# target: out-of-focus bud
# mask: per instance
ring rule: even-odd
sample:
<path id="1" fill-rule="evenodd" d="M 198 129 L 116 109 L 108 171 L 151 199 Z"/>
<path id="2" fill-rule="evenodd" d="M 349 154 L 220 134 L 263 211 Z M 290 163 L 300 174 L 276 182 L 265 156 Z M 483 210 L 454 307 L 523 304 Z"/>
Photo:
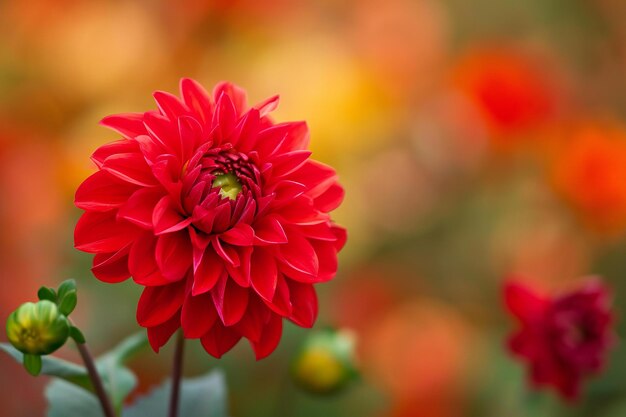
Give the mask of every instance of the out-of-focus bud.
<path id="1" fill-rule="evenodd" d="M 336 330 L 328 329 L 310 335 L 295 360 L 292 367 L 292 376 L 296 383 L 304 390 L 317 394 L 331 394 L 336 393 L 346 387 L 349 382 L 359 376 L 355 367 L 355 334 L 348 330 Z"/>
<path id="2" fill-rule="evenodd" d="M 65 342 L 69 336 L 70 328 L 69 322 L 65 315 L 61 314 L 56 304 L 48 300 L 43 300 L 36 303 L 28 302 L 23 304 L 10 315 L 6 323 L 7 336 L 11 344 L 18 350 L 27 355 L 47 355 L 59 349 Z"/>

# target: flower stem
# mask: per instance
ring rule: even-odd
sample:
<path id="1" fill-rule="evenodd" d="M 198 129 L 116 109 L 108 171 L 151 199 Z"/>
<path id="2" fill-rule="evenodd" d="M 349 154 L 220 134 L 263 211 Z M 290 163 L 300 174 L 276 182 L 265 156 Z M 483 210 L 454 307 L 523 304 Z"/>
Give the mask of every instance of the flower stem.
<path id="1" fill-rule="evenodd" d="M 86 345 L 86 344 L 77 342 L 76 344 L 87 369 L 88 373 L 96 394 L 106 417 L 116 417 L 116 415 L 112 404 L 104 389 L 103 383 L 97 370 L 93 358 Z"/>
<path id="2" fill-rule="evenodd" d="M 172 384 L 168 417 L 178 417 L 178 408 L 180 392 L 180 386 L 183 364 L 184 342 L 184 337 L 181 330 L 179 330 L 177 336 L 176 345 L 172 370 Z"/>

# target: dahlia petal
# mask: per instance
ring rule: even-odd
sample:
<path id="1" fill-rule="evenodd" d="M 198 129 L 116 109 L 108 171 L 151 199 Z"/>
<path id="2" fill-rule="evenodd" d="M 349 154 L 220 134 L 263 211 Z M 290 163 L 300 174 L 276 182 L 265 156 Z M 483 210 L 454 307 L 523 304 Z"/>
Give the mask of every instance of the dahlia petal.
<path id="1" fill-rule="evenodd" d="M 178 139 L 177 131 L 172 123 L 172 121 L 165 116 L 158 112 L 152 111 L 144 112 L 143 118 L 143 122 L 147 132 L 155 142 L 162 146 L 170 152 L 177 155 L 180 151 L 180 142 Z"/>
<path id="2" fill-rule="evenodd" d="M 119 133 L 127 139 L 131 139 L 139 135 L 145 134 L 146 132 L 143 122 L 143 113 L 124 113 L 107 116 L 100 121 L 100 124 L 113 130 Z"/>
<path id="3" fill-rule="evenodd" d="M 145 229 L 152 229 L 153 227 L 152 214 L 155 206 L 162 196 L 163 191 L 155 188 L 142 188 L 135 192 L 119 210 L 117 216 L 119 218 L 124 219 Z"/>
<path id="4" fill-rule="evenodd" d="M 149 327 L 147 331 L 148 340 L 155 353 L 159 352 L 160 348 L 166 344 L 174 333 L 180 328 L 180 312 L 178 312 L 168 320 L 160 325 Z"/>
<path id="5" fill-rule="evenodd" d="M 313 276 L 317 276 L 319 269 L 319 260 L 312 245 L 308 240 L 297 233 L 287 232 L 288 244 L 280 245 L 277 252 L 277 259 L 292 268 L 296 270 Z"/>
<path id="6" fill-rule="evenodd" d="M 193 227 L 188 229 L 192 248 L 192 252 L 193 270 L 195 274 L 203 258 L 205 251 L 211 240 L 210 236 L 198 231 Z"/>
<path id="7" fill-rule="evenodd" d="M 175 121 L 181 116 L 188 113 L 188 109 L 180 101 L 176 96 L 170 93 L 161 91 L 157 91 L 152 94 L 162 115 L 166 116 L 170 121 Z"/>
<path id="8" fill-rule="evenodd" d="M 215 131 L 215 137 L 214 139 L 216 144 L 223 144 L 228 140 L 236 127 L 237 117 L 237 112 L 234 104 L 230 97 L 226 94 L 221 94 L 216 101 L 216 106 L 213 118 L 213 125 L 217 127 Z"/>
<path id="9" fill-rule="evenodd" d="M 167 191 L 174 201 L 180 201 L 182 186 L 182 182 L 179 181 L 178 175 L 180 175 L 180 164 L 176 157 L 172 155 L 165 154 L 159 156 L 157 161 L 150 167 L 155 178 Z"/>
<path id="10" fill-rule="evenodd" d="M 194 280 L 192 290 L 192 295 L 198 295 L 209 291 L 213 288 L 220 278 L 226 279 L 226 271 L 222 261 L 213 250 L 207 249 L 197 270 L 194 274 Z"/>
<path id="11" fill-rule="evenodd" d="M 266 357 L 274 351 L 278 345 L 282 335 L 283 322 L 280 316 L 272 314 L 267 324 L 263 330 L 260 340 L 257 342 L 250 342 L 255 354 L 257 361 Z"/>
<path id="12" fill-rule="evenodd" d="M 276 124 L 259 132 L 257 143 L 255 149 L 264 159 L 274 154 L 298 150 L 303 150 L 307 149 L 309 141 L 309 131 L 306 122 L 292 122 Z"/>
<path id="13" fill-rule="evenodd" d="M 272 310 L 278 314 L 284 317 L 289 317 L 292 313 L 293 308 L 290 296 L 290 289 L 285 278 L 282 273 L 279 272 L 277 278 L 276 288 L 274 296 L 271 302 L 266 301 L 266 305 Z"/>
<path id="14" fill-rule="evenodd" d="M 328 222 L 330 220 L 330 216 L 326 213 L 322 213 L 315 208 L 311 199 L 305 195 L 301 195 L 293 200 L 288 204 L 276 208 L 276 212 L 284 222 L 300 225 L 310 225 Z"/>
<path id="15" fill-rule="evenodd" d="M 231 221 L 231 205 L 229 201 L 224 201 L 213 210 L 214 214 L 213 222 L 212 227 L 212 232 L 217 233 L 221 233 L 226 231 L 230 227 Z"/>
<path id="16" fill-rule="evenodd" d="M 222 96 L 227 96 L 232 103 L 237 116 L 243 114 L 247 104 L 247 96 L 246 91 L 238 86 L 228 82 L 219 82 L 215 87 L 213 91 L 213 97 L 217 103 Z"/>
<path id="17" fill-rule="evenodd" d="M 287 243 L 287 235 L 279 220 L 273 216 L 265 216 L 254 223 L 253 227 L 255 234 L 255 242 L 266 244 L 280 244 Z"/>
<path id="18" fill-rule="evenodd" d="M 333 224 L 331 227 L 331 231 L 334 233 L 337 238 L 335 245 L 337 252 L 339 252 L 345 245 L 347 241 L 347 230 L 344 228 Z"/>
<path id="19" fill-rule="evenodd" d="M 223 245 L 222 244 L 219 238 L 214 236 L 212 239 L 212 245 L 218 255 L 232 267 L 237 267 L 240 265 L 240 261 L 239 256 L 236 250 L 227 244 Z"/>
<path id="20" fill-rule="evenodd" d="M 240 334 L 229 328 L 224 327 L 220 323 L 216 323 L 201 339 L 201 343 L 206 352 L 218 359 L 224 354 L 233 348 L 241 338 Z"/>
<path id="21" fill-rule="evenodd" d="M 124 139 L 120 140 L 100 146 L 91 156 L 92 161 L 100 168 L 103 166 L 105 160 L 111 156 L 118 154 L 123 154 L 135 152 L 139 150 L 137 142 L 129 140 Z"/>
<path id="22" fill-rule="evenodd" d="M 209 294 L 203 294 L 195 296 L 188 292 L 182 308 L 181 322 L 183 331 L 186 338 L 199 338 L 209 331 L 214 324 L 218 317 L 211 298 Z"/>
<path id="23" fill-rule="evenodd" d="M 259 296 L 265 300 L 271 302 L 275 294 L 278 277 L 278 271 L 274 257 L 268 252 L 260 247 L 256 247 L 252 253 L 250 277 L 252 286 Z"/>
<path id="24" fill-rule="evenodd" d="M 306 187 L 302 184 L 292 181 L 286 180 L 278 182 L 276 187 L 273 191 L 275 194 L 275 199 L 272 205 L 275 208 L 289 203 L 300 196 L 306 192 Z"/>
<path id="25" fill-rule="evenodd" d="M 156 261 L 163 275 L 172 281 L 176 281 L 182 279 L 191 266 L 192 262 L 192 250 L 190 240 L 187 232 L 184 230 L 176 232 L 160 235 L 157 240 L 155 252 Z"/>
<path id="26" fill-rule="evenodd" d="M 319 263 L 319 271 L 315 282 L 325 282 L 331 280 L 336 275 L 338 267 L 337 252 L 333 243 L 317 241 L 310 242 L 314 249 L 320 262 Z"/>
<path id="27" fill-rule="evenodd" d="M 194 184 L 189 192 L 183 198 L 183 208 L 188 212 L 193 213 L 194 208 L 198 206 L 204 192 L 207 187 L 207 181 L 199 181 Z"/>
<path id="28" fill-rule="evenodd" d="M 153 286 L 164 285 L 170 283 L 161 273 L 155 260 L 156 239 L 151 232 L 149 233 L 144 233 L 137 237 L 130 249 L 128 264 L 129 270 L 134 281 L 141 285 Z"/>
<path id="29" fill-rule="evenodd" d="M 154 231 L 157 235 L 175 232 L 185 228 L 191 223 L 192 219 L 190 218 L 185 218 L 181 215 L 177 211 L 170 196 L 168 195 L 162 197 L 156 205 L 152 214 L 152 222 L 154 226 Z"/>
<path id="30" fill-rule="evenodd" d="M 239 223 L 251 224 L 254 218 L 256 210 L 256 203 L 254 199 L 247 199 L 246 204 L 241 215 L 238 220 Z"/>
<path id="31" fill-rule="evenodd" d="M 292 313 L 289 319 L 301 327 L 310 328 L 312 327 L 316 319 L 318 312 L 318 302 L 316 292 L 312 285 L 300 283 L 293 281 L 288 281 L 291 303 L 293 307 Z"/>
<path id="32" fill-rule="evenodd" d="M 337 175 L 334 169 L 320 162 L 310 159 L 309 159 L 295 172 L 291 176 L 291 180 L 304 184 L 308 188 L 307 195 L 314 199 L 320 196 L 337 181 Z"/>
<path id="33" fill-rule="evenodd" d="M 220 235 L 220 239 L 225 242 L 233 245 L 240 246 L 248 246 L 253 244 L 254 238 L 254 231 L 250 225 L 242 223 L 238 223 L 232 228 L 225 232 Z"/>
<path id="34" fill-rule="evenodd" d="M 320 274 L 314 275 L 300 271 L 295 269 L 284 263 L 279 263 L 278 266 L 279 271 L 286 277 L 292 280 L 297 281 L 303 283 L 312 284 L 316 283 L 321 282 L 318 276 Z"/>
<path id="35" fill-rule="evenodd" d="M 339 238 L 333 230 L 333 226 L 325 223 L 318 223 L 320 224 L 308 225 L 299 225 L 296 230 L 305 237 L 311 239 L 319 240 L 323 241 L 336 242 Z"/>
<path id="36" fill-rule="evenodd" d="M 111 155 L 103 162 L 102 169 L 119 178 L 127 182 L 141 186 L 149 187 L 157 184 L 153 175 L 142 154 L 134 152 L 135 153 L 127 153 Z"/>
<path id="37" fill-rule="evenodd" d="M 286 176 L 300 168 L 308 159 L 313 152 L 306 150 L 296 150 L 276 156 L 272 160 L 272 175 L 276 178 L 281 178 Z"/>
<path id="38" fill-rule="evenodd" d="M 193 116 L 182 116 L 178 118 L 178 128 L 181 145 L 181 159 L 185 161 L 189 160 L 197 146 L 202 140 L 202 128 L 199 122 Z"/>
<path id="39" fill-rule="evenodd" d="M 254 149 L 257 139 L 260 127 L 260 117 L 259 112 L 255 109 L 250 109 L 242 118 L 233 133 L 232 138 L 233 138 L 232 142 L 237 145 L 237 149 L 241 152 L 248 152 Z"/>
<path id="40" fill-rule="evenodd" d="M 323 212 L 327 213 L 336 209 L 342 202 L 344 198 L 345 194 L 345 190 L 339 184 L 335 183 L 326 190 L 326 191 L 316 198 L 314 200 L 314 206 L 319 210 Z"/>
<path id="41" fill-rule="evenodd" d="M 131 243 L 135 238 L 138 233 L 138 229 L 130 223 L 122 221 L 116 221 L 114 212 L 85 212 L 78 221 L 74 233 L 74 240 L 76 249 L 91 253 L 105 252 L 106 253 L 116 252 Z"/>
<path id="42" fill-rule="evenodd" d="M 225 264 L 226 269 L 231 278 L 240 286 L 246 288 L 250 287 L 250 267 L 251 261 L 252 247 L 241 247 L 235 250 L 238 255 L 240 265 L 238 267 L 234 267 L 228 263 Z"/>
<path id="43" fill-rule="evenodd" d="M 232 326 L 240 320 L 245 312 L 248 304 L 249 292 L 246 288 L 241 287 L 235 283 L 232 279 L 222 277 L 211 291 L 212 298 L 218 315 L 225 326 Z"/>
<path id="44" fill-rule="evenodd" d="M 240 321 L 233 326 L 235 330 L 251 341 L 258 342 L 261 338 L 264 327 L 270 317 L 271 312 L 265 305 L 265 304 L 256 297 L 250 296 L 246 312 Z"/>
<path id="45" fill-rule="evenodd" d="M 185 282 L 178 282 L 169 285 L 145 287 L 139 299 L 137 309 L 137 322 L 143 327 L 151 327 L 156 326 L 165 322 L 178 312 L 183 303 L 185 295 Z"/>
<path id="46" fill-rule="evenodd" d="M 255 109 L 258 110 L 260 116 L 263 117 L 272 112 L 278 107 L 279 101 L 279 95 L 275 95 L 261 102 L 254 106 Z"/>
<path id="47" fill-rule="evenodd" d="M 516 282 L 510 282 L 505 285 L 504 292 L 504 297 L 506 305 L 509 311 L 523 323 L 527 323 L 533 321 L 540 320 L 549 304 L 548 300 L 533 292 L 528 287 Z"/>
<path id="48" fill-rule="evenodd" d="M 139 144 L 139 148 L 141 152 L 144 156 L 148 164 L 151 165 L 155 163 L 159 156 L 163 155 L 166 151 L 165 147 L 159 142 L 158 142 L 152 137 L 148 135 L 139 135 L 133 139 Z"/>
<path id="49" fill-rule="evenodd" d="M 180 82 L 180 92 L 183 99 L 188 108 L 201 118 L 206 126 L 212 119 L 213 107 L 209 96 L 205 89 L 198 83 L 194 80 L 187 78 L 183 78 Z"/>
<path id="50" fill-rule="evenodd" d="M 120 180 L 105 171 L 97 171 L 86 179 L 78 188 L 75 195 L 75 206 L 84 210 L 101 211 L 110 210 L 122 206 L 137 188 L 136 186 Z"/>
<path id="51" fill-rule="evenodd" d="M 93 265 L 91 270 L 95 277 L 101 281 L 109 283 L 118 283 L 130 278 L 130 273 L 128 269 L 128 262 L 129 246 L 127 246 L 114 253 L 100 253 L 96 254 L 93 260 Z"/>

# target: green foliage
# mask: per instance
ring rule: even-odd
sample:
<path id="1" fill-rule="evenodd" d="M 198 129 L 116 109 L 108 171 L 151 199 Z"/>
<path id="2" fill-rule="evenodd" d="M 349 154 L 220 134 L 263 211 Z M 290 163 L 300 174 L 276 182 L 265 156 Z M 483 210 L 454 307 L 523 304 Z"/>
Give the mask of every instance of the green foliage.
<path id="1" fill-rule="evenodd" d="M 61 283 L 59 287 L 57 292 L 58 294 L 58 300 L 62 300 L 66 294 L 73 291 L 76 292 L 77 290 L 76 283 L 74 279 L 68 279 Z"/>
<path id="2" fill-rule="evenodd" d="M 49 356 L 43 356 L 42 361 L 41 374 L 56 377 L 83 388 L 87 389 L 91 389 L 91 385 L 85 368 L 71 362 Z M 10 355 L 17 363 L 24 363 L 23 354 L 8 343 L 0 343 L 0 349 Z"/>
<path id="3" fill-rule="evenodd" d="M 86 340 L 82 332 L 76 327 L 71 325 L 70 330 L 70 336 L 76 343 L 83 344 L 87 341 Z"/>
<path id="4" fill-rule="evenodd" d="M 141 350 L 146 347 L 148 343 L 144 331 L 129 337 L 123 341 L 113 349 L 96 360 L 96 366 L 103 380 L 105 388 L 109 394 L 113 403 L 117 410 L 121 410 L 124 399 L 130 394 L 135 387 L 137 382 L 135 375 L 124 364 Z M 41 360 L 41 373 L 45 375 L 54 376 L 64 381 L 53 381 L 46 391 L 47 398 L 52 399 L 60 398 L 70 392 L 75 392 L 77 386 L 82 393 L 79 398 L 96 398 L 92 395 L 93 387 L 85 368 L 76 364 L 49 356 L 44 356 Z M 23 354 L 8 344 L 0 344 L 0 349 L 7 353 L 20 363 L 26 363 Z M 59 405 L 50 408 L 62 414 L 51 414 L 53 415 L 63 415 Z M 67 405 L 81 410 L 82 405 L 78 407 L 74 400 Z"/>
<path id="5" fill-rule="evenodd" d="M 181 391 L 179 417 L 227 417 L 226 394 L 226 388 L 223 373 L 219 371 L 214 371 L 204 376 L 191 379 L 184 379 L 181 383 Z M 64 381 L 57 380 L 48 385 L 45 394 L 50 406 L 46 417 L 103 417 L 97 398 L 92 394 Z M 168 380 L 121 412 L 121 417 L 166 417 L 170 395 L 171 384 Z"/>
<path id="6" fill-rule="evenodd" d="M 76 306 L 77 302 L 77 292 L 76 283 L 74 279 L 70 279 L 65 281 L 60 285 L 58 289 L 57 304 L 61 313 L 68 316 L 72 313 Z"/>
<path id="7" fill-rule="evenodd" d="M 48 300 L 52 302 L 56 303 L 57 299 L 57 295 L 55 289 L 43 286 L 38 290 L 37 296 L 38 295 L 39 300 Z"/>
<path id="8" fill-rule="evenodd" d="M 70 291 L 65 293 L 62 298 L 59 298 L 58 307 L 60 312 L 68 317 L 72 313 L 75 308 L 77 304 L 77 293 L 74 289 L 74 291 Z"/>
<path id="9" fill-rule="evenodd" d="M 97 398 L 91 393 L 74 385 L 61 380 L 56 380 L 49 383 L 45 390 L 45 396 L 49 405 L 47 413 L 47 417 L 104 417 Z"/>
<path id="10" fill-rule="evenodd" d="M 197 378 L 184 379 L 181 384 L 181 391 L 179 417 L 227 417 L 227 391 L 223 373 L 217 369 L 205 375 Z M 170 381 L 166 381 L 146 396 L 139 399 L 130 407 L 126 408 L 121 417 L 166 417 L 170 394 L 171 385 Z"/>
<path id="11" fill-rule="evenodd" d="M 123 402 L 136 386 L 137 379 L 133 372 L 125 366 L 125 363 L 141 350 L 147 346 L 147 339 L 144 332 L 140 332 L 125 339 L 113 349 L 96 360 L 96 366 L 101 377 L 106 391 L 109 395 L 114 406 L 118 413 L 122 410 Z M 48 417 L 97 416 L 102 416 L 99 402 L 93 393 L 93 389 L 87 375 L 84 370 L 88 383 L 87 387 L 77 384 L 73 385 L 63 381 L 53 381 L 46 389 L 46 397 L 50 405 L 48 411 Z M 88 390 L 78 389 L 77 385 Z"/>
<path id="12" fill-rule="evenodd" d="M 23 366 L 30 374 L 34 376 L 38 376 L 42 369 L 42 360 L 40 355 L 24 354 L 23 359 Z"/>

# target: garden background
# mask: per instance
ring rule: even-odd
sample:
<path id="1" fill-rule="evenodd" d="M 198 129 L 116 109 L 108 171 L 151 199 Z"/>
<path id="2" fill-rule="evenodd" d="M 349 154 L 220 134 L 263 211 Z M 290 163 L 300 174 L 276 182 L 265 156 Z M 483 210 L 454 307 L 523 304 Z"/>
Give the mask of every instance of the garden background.
<path id="1" fill-rule="evenodd" d="M 294 416 L 493 417 L 617 417 L 626 415 L 626 346 L 617 344 L 605 372 L 588 385 L 580 402 L 567 406 L 550 393 L 535 395 L 526 388 L 524 368 L 507 353 L 503 343 L 514 326 L 501 303 L 502 282 L 511 275 L 552 291 L 570 287 L 582 276 L 599 273 L 613 289 L 619 334 L 624 331 L 623 306 L 626 283 L 626 3 L 619 0 L 314 0 L 211 0 L 207 1 L 1 0 L 0 9 L 0 317 L 4 318 L 23 301 L 34 299 L 37 288 L 75 277 L 79 287 L 79 305 L 73 316 L 97 354 L 138 329 L 134 316 L 140 288 L 129 283 L 113 286 L 98 282 L 89 272 L 91 256 L 73 250 L 73 229 L 80 212 L 72 205 L 75 187 L 95 169 L 87 158 L 96 147 L 118 137 L 96 123 L 107 114 L 155 108 L 149 94 L 155 90 L 175 91 L 181 76 L 193 77 L 209 88 L 222 79 L 244 86 L 254 103 L 279 92 L 281 99 L 276 121 L 307 119 L 311 130 L 313 157 L 336 167 L 347 197 L 333 217 L 350 232 L 335 281 L 319 286 L 321 306 L 317 327 L 345 327 L 356 333 L 361 379 L 336 396 L 317 397 L 300 391 L 289 378 L 290 363 L 308 331 L 288 324 L 284 339 L 271 357 L 258 363 L 244 342 L 219 361 L 207 356 L 198 344 L 190 343 L 184 373 L 190 377 L 220 366 L 225 372 L 232 417 Z M 34 379 L 4 354 L 0 358 L 0 404 L 6 417 L 43 415 L 45 377 Z M 169 373 L 171 345 L 158 355 L 149 352 L 131 364 L 140 376 L 140 392 L 145 392 Z M 68 347 L 60 354 L 75 360 L 78 354 Z"/>

